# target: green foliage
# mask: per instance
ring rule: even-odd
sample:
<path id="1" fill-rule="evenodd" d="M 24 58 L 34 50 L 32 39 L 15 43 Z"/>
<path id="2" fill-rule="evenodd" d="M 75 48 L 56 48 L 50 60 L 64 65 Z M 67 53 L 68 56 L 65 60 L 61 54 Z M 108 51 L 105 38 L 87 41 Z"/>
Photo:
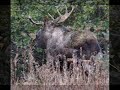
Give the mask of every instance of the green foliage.
<path id="1" fill-rule="evenodd" d="M 64 14 L 65 12 L 64 4 L 65 5 L 69 8 L 68 9 L 69 11 L 71 8 L 71 4 L 74 4 L 75 8 L 72 14 L 64 23 L 65 26 L 70 26 L 74 28 L 75 28 L 75 30 L 81 29 L 85 29 L 87 27 L 94 27 L 95 30 L 100 29 L 101 29 L 101 32 L 98 33 L 100 33 L 105 30 L 105 31 L 108 30 L 109 24 L 109 19 L 108 21 L 109 15 L 109 9 L 108 5 L 104 5 L 107 4 L 108 4 L 108 0 L 104 0 L 104 2 L 101 0 L 75 0 L 73 3 L 72 0 L 33 0 L 12 0 L 11 3 L 11 40 L 15 42 L 16 42 L 17 46 L 21 47 L 25 47 L 28 45 L 29 45 L 31 39 L 30 34 L 33 33 L 35 34 L 38 30 L 42 28 L 42 26 L 38 26 L 32 25 L 32 23 L 26 18 L 30 15 L 36 21 L 43 21 L 45 16 L 49 17 L 49 19 L 51 19 L 48 15 L 49 12 L 54 18 L 58 17 L 58 12 L 57 14 L 56 6 L 58 6 L 61 13 Z M 103 3 L 105 4 L 103 5 L 102 5 Z M 101 3 L 99 2 L 102 1 Z"/>

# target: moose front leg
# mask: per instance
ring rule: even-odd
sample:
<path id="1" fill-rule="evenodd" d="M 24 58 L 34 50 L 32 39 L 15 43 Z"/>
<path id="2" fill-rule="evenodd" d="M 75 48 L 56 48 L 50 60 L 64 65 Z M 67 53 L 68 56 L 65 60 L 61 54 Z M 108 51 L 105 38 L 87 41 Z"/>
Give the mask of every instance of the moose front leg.
<path id="1" fill-rule="evenodd" d="M 81 62 L 80 55 L 79 54 L 79 50 L 74 49 L 72 54 L 73 60 L 73 65 L 78 66 L 78 64 L 82 63 Z"/>
<path id="2" fill-rule="evenodd" d="M 51 55 L 49 51 L 48 50 L 46 59 L 47 61 L 47 66 L 51 69 L 53 70 L 54 68 L 54 57 Z"/>

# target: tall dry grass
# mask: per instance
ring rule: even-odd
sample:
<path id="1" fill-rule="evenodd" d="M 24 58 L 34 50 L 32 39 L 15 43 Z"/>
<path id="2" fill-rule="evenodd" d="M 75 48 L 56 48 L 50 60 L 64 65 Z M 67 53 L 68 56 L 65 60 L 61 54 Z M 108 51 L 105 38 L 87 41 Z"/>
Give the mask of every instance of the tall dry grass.
<path id="1" fill-rule="evenodd" d="M 82 64 L 77 64 L 73 62 L 71 64 L 71 69 L 68 70 L 67 65 L 67 61 L 70 61 L 68 60 L 64 60 L 63 70 L 61 73 L 60 69 L 60 65 L 59 60 L 56 60 L 55 65 L 56 63 L 56 68 L 54 67 L 53 60 L 48 60 L 46 61 L 50 61 L 45 64 L 39 67 L 39 66 L 36 61 L 35 63 L 34 57 L 33 57 L 31 48 L 28 48 L 23 51 L 21 55 L 22 59 L 20 59 L 20 53 L 16 53 L 15 57 L 13 58 L 11 58 L 11 89 L 14 90 L 108 90 L 109 88 L 109 62 L 108 60 L 104 61 L 103 60 L 99 60 L 95 57 L 90 60 L 81 60 L 82 62 Z M 22 74 L 20 75 L 15 74 L 18 73 L 20 71 L 18 67 L 23 65 L 23 68 L 19 74 Z M 21 60 L 22 62 L 22 64 L 21 64 L 17 62 Z M 72 57 L 71 60 L 71 61 L 75 61 Z"/>

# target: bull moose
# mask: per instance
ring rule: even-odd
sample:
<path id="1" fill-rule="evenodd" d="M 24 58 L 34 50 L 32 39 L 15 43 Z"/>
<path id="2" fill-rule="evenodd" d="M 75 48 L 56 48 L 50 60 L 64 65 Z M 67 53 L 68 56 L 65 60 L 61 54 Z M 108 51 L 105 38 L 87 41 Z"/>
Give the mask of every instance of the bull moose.
<path id="1" fill-rule="evenodd" d="M 79 31 L 74 31 L 70 28 L 60 25 L 60 23 L 65 22 L 66 19 L 70 16 L 73 11 L 75 7 L 73 5 L 70 12 L 68 12 L 67 8 L 65 5 L 66 11 L 64 15 L 63 15 L 60 13 L 58 9 L 57 10 L 57 11 L 59 15 L 60 16 L 55 19 L 51 16 L 53 15 L 47 14 L 53 19 L 51 20 L 47 19 L 49 18 L 45 18 L 44 22 L 36 23 L 29 15 L 29 20 L 34 24 L 39 25 L 43 25 L 43 28 L 37 32 L 35 40 L 35 51 L 38 48 L 42 48 L 44 50 L 41 56 L 35 52 L 34 53 L 35 58 L 36 58 L 40 65 L 42 65 L 43 56 L 52 56 L 54 58 L 59 55 L 61 55 L 61 59 L 60 60 L 61 64 L 63 64 L 63 56 L 65 56 L 67 58 L 73 58 L 73 53 L 78 62 L 80 62 L 80 60 L 82 57 L 82 55 L 85 55 L 85 59 L 87 60 L 91 58 L 89 57 L 94 54 L 95 55 L 99 52 L 101 52 L 101 49 L 97 40 L 97 38 L 94 33 L 89 30 Z M 81 51 L 80 49 L 82 49 L 82 53 Z M 46 49 L 46 53 L 45 51 Z"/>

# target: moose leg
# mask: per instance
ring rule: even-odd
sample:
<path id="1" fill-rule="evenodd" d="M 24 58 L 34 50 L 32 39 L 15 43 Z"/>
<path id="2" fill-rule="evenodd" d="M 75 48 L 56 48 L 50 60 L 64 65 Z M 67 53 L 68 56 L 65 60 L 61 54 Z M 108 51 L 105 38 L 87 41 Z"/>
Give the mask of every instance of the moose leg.
<path id="1" fill-rule="evenodd" d="M 47 60 L 46 58 L 47 62 L 47 66 L 52 69 L 54 68 L 54 58 L 48 51 L 47 54 Z"/>
<path id="2" fill-rule="evenodd" d="M 65 65 L 64 60 L 65 62 L 66 57 L 65 59 L 65 55 L 60 54 L 58 60 L 59 58 L 59 63 L 60 67 L 59 65 L 60 72 L 62 72 Z"/>
<path id="3" fill-rule="evenodd" d="M 73 64 L 76 64 L 77 65 L 81 63 L 80 59 L 79 50 L 74 49 L 72 54 L 73 60 Z"/>

